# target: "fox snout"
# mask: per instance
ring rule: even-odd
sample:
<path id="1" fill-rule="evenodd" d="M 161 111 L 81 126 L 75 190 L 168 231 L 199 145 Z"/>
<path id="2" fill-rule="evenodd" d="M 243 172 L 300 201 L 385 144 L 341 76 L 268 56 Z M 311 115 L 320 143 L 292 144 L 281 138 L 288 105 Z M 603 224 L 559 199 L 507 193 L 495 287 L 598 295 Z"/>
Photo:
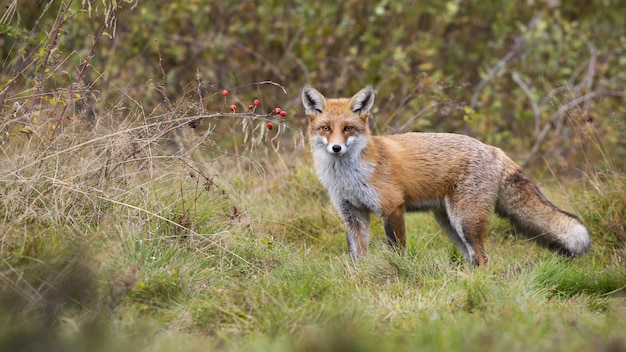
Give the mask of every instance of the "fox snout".
<path id="1" fill-rule="evenodd" d="M 328 154 L 336 157 L 344 155 L 348 151 L 349 147 L 348 140 L 344 143 L 340 141 L 329 141 L 329 139 L 324 136 L 314 136 L 311 140 L 311 145 L 314 146 L 314 150 L 323 151 Z"/>
<path id="2" fill-rule="evenodd" d="M 347 149 L 347 146 L 340 144 L 329 144 L 327 147 L 327 151 L 332 154 L 335 155 L 340 155 L 344 154 Z"/>
<path id="3" fill-rule="evenodd" d="M 367 143 L 365 138 L 362 136 L 350 136 L 344 140 L 338 139 L 332 140 L 329 138 L 323 137 L 323 144 L 327 153 L 333 156 L 338 157 L 343 155 L 347 153 L 353 153 L 350 151 L 355 150 L 357 153 L 365 147 Z"/>

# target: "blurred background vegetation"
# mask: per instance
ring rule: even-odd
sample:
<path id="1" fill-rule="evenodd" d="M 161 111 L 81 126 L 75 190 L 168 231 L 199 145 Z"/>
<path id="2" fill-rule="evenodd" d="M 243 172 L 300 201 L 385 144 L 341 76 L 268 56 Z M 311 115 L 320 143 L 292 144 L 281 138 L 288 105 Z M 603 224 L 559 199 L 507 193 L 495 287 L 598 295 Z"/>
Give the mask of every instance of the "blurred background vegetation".
<path id="1" fill-rule="evenodd" d="M 440 131 L 467 133 L 504 149 L 520 163 L 539 171 L 548 165 L 551 171 L 566 174 L 616 167 L 623 171 L 626 164 L 626 100 L 626 4 L 619 0 L 434 1 L 221 1 L 175 0 L 166 2 L 77 0 L 72 1 L 8 0 L 0 24 L 0 99 L 4 117 L 20 107 L 32 119 L 32 107 L 43 101 L 52 104 L 72 100 L 73 115 L 88 120 L 97 114 L 108 113 L 114 120 L 140 109 L 147 115 L 166 111 L 171 101 L 200 112 L 198 86 L 202 86 L 202 104 L 208 112 L 221 110 L 222 105 L 217 93 L 228 88 L 232 98 L 244 106 L 255 97 L 272 106 L 262 106 L 266 112 L 278 104 L 289 113 L 290 132 L 306 126 L 299 100 L 299 88 L 308 81 L 329 97 L 350 95 L 368 83 L 377 87 L 377 109 L 371 123 L 375 132 Z M 212 140 L 229 147 L 240 141 L 216 132 Z M 19 128 L 5 121 L 1 128 L 8 136 Z M 260 88 L 259 82 L 271 81 L 285 88 L 269 85 Z M 33 121 L 13 119 L 23 125 Z"/>
<path id="2" fill-rule="evenodd" d="M 485 350 L 520 349 L 623 350 L 626 222 L 626 99 L 626 4 L 623 0 L 423 1 L 274 1 L 3 0 L 0 4 L 0 321 L 0 351 L 123 350 L 125 342 L 155 350 L 206 350 L 208 346 L 238 350 L 249 341 L 249 351 L 297 334 L 316 351 L 357 341 L 354 350 L 385 350 L 377 344 L 358 349 L 359 335 L 407 342 L 405 351 L 426 342 L 426 349 L 475 346 Z M 309 82 L 328 97 L 351 95 L 369 83 L 378 90 L 371 128 L 378 134 L 417 131 L 465 133 L 502 148 L 532 174 L 554 203 L 580 216 L 594 237 L 590 255 L 566 261 L 511 235 L 509 225 L 496 219 L 490 226 L 488 240 L 493 259 L 485 270 L 466 270 L 455 258 L 455 251 L 430 218 L 417 214 L 407 217 L 413 231 L 406 256 L 387 255 L 373 243 L 373 254 L 356 271 L 347 258 L 341 222 L 314 174 L 303 136 L 307 123 L 300 101 L 300 88 Z M 284 119 L 268 113 L 278 106 L 288 113 Z M 330 338 L 320 340 L 315 329 L 332 332 Z M 248 114 L 246 107 L 258 98 L 261 104 Z M 374 233 L 382 233 L 382 223 L 373 221 Z"/>

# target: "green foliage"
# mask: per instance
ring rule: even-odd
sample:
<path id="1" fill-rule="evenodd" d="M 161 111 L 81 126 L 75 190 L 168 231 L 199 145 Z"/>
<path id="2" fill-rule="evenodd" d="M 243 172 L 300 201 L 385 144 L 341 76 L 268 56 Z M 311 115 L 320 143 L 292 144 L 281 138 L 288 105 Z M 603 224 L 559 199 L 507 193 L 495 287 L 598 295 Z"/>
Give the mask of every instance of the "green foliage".
<path id="1" fill-rule="evenodd" d="M 31 88 L 67 103 L 77 113 L 103 112 L 122 101 L 134 108 L 139 103 L 149 111 L 158 106 L 166 110 L 168 101 L 190 102 L 197 107 L 197 85 L 201 83 L 202 103 L 215 112 L 214 94 L 226 88 L 236 95 L 235 101 L 279 101 L 293 117 L 301 113 L 297 94 L 302 84 L 309 81 L 328 96 L 350 95 L 367 83 L 373 83 L 378 90 L 377 109 L 372 122 L 376 132 L 400 132 L 412 130 L 456 131 L 474 134 L 487 142 L 505 146 L 510 153 L 538 169 L 544 165 L 537 156 L 547 156 L 551 168 L 573 173 L 591 161 L 607 162 L 603 155 L 610 149 L 622 170 L 626 152 L 619 131 L 623 131 L 623 110 L 626 35 L 615 28 L 624 28 L 621 2 L 592 1 L 581 4 L 543 2 L 521 3 L 466 2 L 453 1 L 418 4 L 402 1 L 346 2 L 318 4 L 307 2 L 225 2 L 177 1 L 149 4 L 125 1 L 105 3 L 52 2 L 42 9 L 32 1 L 25 1 L 0 23 L 5 36 L 0 54 L 6 58 L 0 74 L 4 85 L 1 100 L 6 110 L 15 102 L 29 107 L 40 95 L 25 99 L 22 94 Z M 262 89 L 251 83 L 269 80 L 284 85 L 287 96 L 279 89 Z M 80 94 L 80 100 L 57 89 L 74 83 L 68 91 Z M 85 70 L 75 70 L 88 61 Z M 293 121 L 294 127 L 303 127 L 299 121 Z M 274 106 L 261 107 L 266 112 Z"/>
<path id="2" fill-rule="evenodd" d="M 620 1 L 554 2 L 473 2 L 453 0 L 418 4 L 408 1 L 343 2 L 269 1 L 47 1 L 11 1 L 0 19 L 0 254 L 0 350 L 191 350 L 308 351 L 453 350 L 622 350 L 626 346 L 624 301 L 626 232 L 624 102 L 626 62 L 623 5 Z M 375 133 L 415 131 L 465 132 L 502 147 L 536 173 L 545 167 L 557 178 L 572 176 L 572 182 L 541 187 L 558 204 L 581 217 L 593 235 L 592 251 L 581 258 L 563 258 L 512 234 L 508 222 L 493 218 L 486 241 L 489 265 L 471 269 L 429 215 L 407 215 L 408 247 L 405 256 L 387 249 L 381 222 L 374 219 L 369 256 L 354 264 L 347 253 L 343 226 L 311 166 L 311 158 L 305 150 L 299 88 L 308 81 L 329 96 L 348 96 L 370 82 L 377 88 L 376 109 L 371 121 Z M 278 105 L 288 112 L 286 120 L 268 113 Z M 245 109 L 255 98 L 262 102 L 249 113 Z M 230 113 L 231 103 L 244 113 Z"/>

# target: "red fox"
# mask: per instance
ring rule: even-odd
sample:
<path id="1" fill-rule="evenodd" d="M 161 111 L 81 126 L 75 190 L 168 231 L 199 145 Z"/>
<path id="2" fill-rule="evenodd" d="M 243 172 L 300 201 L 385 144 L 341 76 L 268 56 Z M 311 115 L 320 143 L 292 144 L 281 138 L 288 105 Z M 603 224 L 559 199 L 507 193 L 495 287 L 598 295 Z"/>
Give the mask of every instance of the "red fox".
<path id="1" fill-rule="evenodd" d="M 309 120 L 308 136 L 318 177 L 329 193 L 331 201 L 345 223 L 349 251 L 353 260 L 366 253 L 369 240 L 370 213 L 374 213 L 382 219 L 388 243 L 404 252 L 406 246 L 404 213 L 414 211 L 432 211 L 441 228 L 470 264 L 483 265 L 488 261 L 482 241 L 489 215 L 494 212 L 510 220 L 514 227 L 527 236 L 548 247 L 570 256 L 579 255 L 588 251 L 591 241 L 587 229 L 576 216 L 562 211 L 545 198 L 536 185 L 522 174 L 521 168 L 498 148 L 488 145 L 468 136 L 448 133 L 410 133 L 381 136 L 373 136 L 368 126 L 368 116 L 374 102 L 375 93 L 372 86 L 365 87 L 351 98 L 327 99 L 318 91 L 307 84 L 302 88 L 302 101 Z"/>

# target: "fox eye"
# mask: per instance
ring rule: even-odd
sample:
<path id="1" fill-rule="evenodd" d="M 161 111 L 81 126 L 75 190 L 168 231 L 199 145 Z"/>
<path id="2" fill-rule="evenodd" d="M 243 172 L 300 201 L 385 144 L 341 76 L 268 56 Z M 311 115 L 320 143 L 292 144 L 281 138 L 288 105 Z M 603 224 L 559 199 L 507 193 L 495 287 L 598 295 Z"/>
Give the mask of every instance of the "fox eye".
<path id="1" fill-rule="evenodd" d="M 330 131 L 330 127 L 326 125 L 325 125 L 320 128 L 324 131 Z"/>
<path id="2" fill-rule="evenodd" d="M 347 132 L 352 130 L 355 128 L 352 126 L 346 126 L 345 128 L 344 126 L 344 131 Z"/>

